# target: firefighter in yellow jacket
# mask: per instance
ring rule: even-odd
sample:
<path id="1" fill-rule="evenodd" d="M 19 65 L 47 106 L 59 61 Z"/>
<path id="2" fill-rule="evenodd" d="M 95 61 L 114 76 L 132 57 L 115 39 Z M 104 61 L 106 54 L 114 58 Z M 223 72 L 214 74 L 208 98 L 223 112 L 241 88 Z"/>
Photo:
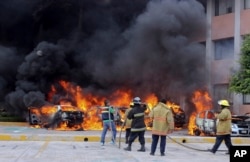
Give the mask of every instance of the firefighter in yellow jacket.
<path id="1" fill-rule="evenodd" d="M 167 134 L 172 133 L 174 129 L 174 120 L 172 111 L 166 104 L 166 99 L 162 99 L 152 110 L 149 115 L 153 121 L 152 134 L 152 139 L 151 150 L 150 155 L 154 155 L 155 153 L 159 138 L 160 136 L 160 150 L 161 156 L 165 156 L 166 138 Z"/>
<path id="2" fill-rule="evenodd" d="M 131 127 L 132 119 L 129 119 L 127 118 L 128 114 L 132 109 L 134 105 L 132 101 L 130 104 L 130 106 L 125 112 L 125 126 L 124 124 L 126 133 L 125 136 L 125 143 L 128 144 L 128 140 L 131 133 Z"/>
<path id="3" fill-rule="evenodd" d="M 210 151 L 211 152 L 215 154 L 222 142 L 224 140 L 226 147 L 227 145 L 228 151 L 228 155 L 230 152 L 230 147 L 232 146 L 231 139 L 231 123 L 232 117 L 231 113 L 229 109 L 230 104 L 229 103 L 227 100 L 219 100 L 218 103 L 221 107 L 221 111 L 220 113 L 215 115 L 218 121 L 216 129 L 216 139 L 215 143 L 213 147 Z"/>

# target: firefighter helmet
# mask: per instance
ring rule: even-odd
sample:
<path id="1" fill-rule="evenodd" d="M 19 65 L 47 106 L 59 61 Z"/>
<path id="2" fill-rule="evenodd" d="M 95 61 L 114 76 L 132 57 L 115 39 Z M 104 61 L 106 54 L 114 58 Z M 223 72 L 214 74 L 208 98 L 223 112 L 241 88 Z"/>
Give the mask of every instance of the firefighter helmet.
<path id="1" fill-rule="evenodd" d="M 133 100 L 133 103 L 136 104 L 140 104 L 141 102 L 140 98 L 139 97 L 135 97 Z"/>
<path id="2" fill-rule="evenodd" d="M 130 107 L 133 107 L 134 105 L 134 103 L 132 102 L 130 102 Z"/>
<path id="3" fill-rule="evenodd" d="M 222 106 L 228 106 L 226 107 L 230 106 L 229 102 L 226 100 L 220 100 L 219 99 L 218 104 Z"/>

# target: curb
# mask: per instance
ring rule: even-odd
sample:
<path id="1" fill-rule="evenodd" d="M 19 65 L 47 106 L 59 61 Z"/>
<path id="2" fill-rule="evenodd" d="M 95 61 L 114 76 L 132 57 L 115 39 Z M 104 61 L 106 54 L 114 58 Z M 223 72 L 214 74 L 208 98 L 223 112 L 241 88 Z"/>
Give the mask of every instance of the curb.
<path id="1" fill-rule="evenodd" d="M 12 131 L 12 128 L 21 127 L 29 128 L 30 126 L 28 123 L 24 122 L 0 122 L 0 126 L 4 126 L 3 127 L 0 134 L 0 141 L 60 141 L 89 142 L 99 142 L 100 140 L 101 133 L 100 131 L 96 132 L 90 131 L 84 131 L 84 133 L 73 132 L 69 131 L 56 132 L 43 130 L 29 130 L 22 132 L 19 131 L 15 132 L 9 132 L 9 130 L 8 129 L 5 133 L 5 128 L 9 129 L 10 126 L 10 131 Z M 167 141 L 169 143 L 215 143 L 215 137 L 213 136 L 197 136 L 183 135 L 178 132 L 175 133 L 177 134 L 172 134 L 168 136 Z M 231 137 L 232 143 L 237 145 L 238 144 L 250 144 L 250 138 L 248 137 Z M 148 132 L 145 134 L 145 138 L 146 142 L 151 142 L 151 134 L 152 133 Z M 121 142 L 125 142 L 124 140 L 125 132 L 122 132 L 121 141 Z M 107 141 L 110 141 L 108 134 L 106 137 Z M 117 141 L 118 139 L 118 133 L 117 131 Z"/>
<path id="2" fill-rule="evenodd" d="M 66 141 L 71 142 L 69 141 L 80 142 L 99 142 L 100 140 L 100 136 L 89 135 L 83 136 L 85 135 L 63 135 L 43 134 L 32 135 L 18 134 L 0 134 L 0 141 Z M 170 136 L 172 137 L 168 137 L 167 142 L 170 143 L 214 143 L 215 141 L 215 137 L 196 137 L 182 136 L 184 137 L 178 136 Z M 250 142 L 250 138 L 233 137 L 231 138 L 233 144 L 249 144 Z M 151 142 L 151 137 L 146 136 L 145 138 L 146 142 Z M 125 142 L 123 137 L 122 136 L 121 142 Z M 110 141 L 109 137 L 106 137 L 107 141 Z"/>

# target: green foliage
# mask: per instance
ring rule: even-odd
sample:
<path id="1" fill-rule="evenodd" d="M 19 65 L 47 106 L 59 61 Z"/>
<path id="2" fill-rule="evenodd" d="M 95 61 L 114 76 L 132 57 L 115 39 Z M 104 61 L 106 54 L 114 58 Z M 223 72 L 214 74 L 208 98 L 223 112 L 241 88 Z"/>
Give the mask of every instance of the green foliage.
<path id="1" fill-rule="evenodd" d="M 241 54 L 239 62 L 241 67 L 240 70 L 235 73 L 231 78 L 229 85 L 229 90 L 237 93 L 246 94 L 250 94 L 250 35 L 248 35 L 246 36 L 241 49 Z"/>

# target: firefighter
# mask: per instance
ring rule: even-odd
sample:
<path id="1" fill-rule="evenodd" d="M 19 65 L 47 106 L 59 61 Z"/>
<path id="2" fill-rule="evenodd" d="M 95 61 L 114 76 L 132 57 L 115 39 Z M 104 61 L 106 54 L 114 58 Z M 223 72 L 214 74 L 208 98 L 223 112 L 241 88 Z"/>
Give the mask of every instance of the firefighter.
<path id="1" fill-rule="evenodd" d="M 214 145 L 212 149 L 210 150 L 209 151 L 215 154 L 222 142 L 223 141 L 224 141 L 226 146 L 227 146 L 228 150 L 227 154 L 230 154 L 230 147 L 232 146 L 231 137 L 231 123 L 232 117 L 231 113 L 229 109 L 230 105 L 228 101 L 226 100 L 219 100 L 218 103 L 219 104 L 221 108 L 221 112 L 216 114 L 215 113 L 215 117 L 218 121 L 216 128 L 216 140 Z"/>
<path id="2" fill-rule="evenodd" d="M 166 99 L 162 99 L 152 110 L 149 115 L 152 120 L 153 120 L 152 135 L 152 140 L 150 156 L 151 155 L 153 156 L 155 153 L 159 138 L 160 138 L 160 150 L 161 156 L 165 156 L 166 138 L 167 134 L 169 134 L 173 132 L 174 128 L 174 121 L 173 114 L 171 108 L 166 105 Z"/>
<path id="3" fill-rule="evenodd" d="M 132 119 L 131 128 L 131 132 L 128 141 L 128 146 L 123 150 L 130 151 L 131 151 L 131 146 L 134 141 L 138 136 L 139 140 L 141 147 L 139 150 L 136 151 L 145 152 L 145 139 L 144 134 L 145 136 L 146 125 L 144 119 L 146 108 L 145 106 L 141 106 L 141 101 L 139 97 L 135 97 L 133 100 L 133 105 L 134 103 L 133 109 L 129 112 L 127 117 L 128 119 Z"/>
<path id="4" fill-rule="evenodd" d="M 125 137 L 125 143 L 128 144 L 128 140 L 131 132 L 131 126 L 132 120 L 127 118 L 128 114 L 132 109 L 134 105 L 132 101 L 130 104 L 130 106 L 125 112 L 125 126 L 124 124 L 125 128 L 125 132 L 126 130 Z"/>
<path id="5" fill-rule="evenodd" d="M 101 113 L 103 125 L 103 128 L 101 136 L 101 146 L 104 146 L 105 142 L 105 137 L 108 130 L 111 130 L 112 134 L 112 138 L 111 143 L 114 144 L 115 144 L 117 129 L 116 131 L 116 126 L 114 122 L 114 113 L 115 111 L 113 107 L 111 105 L 110 107 L 110 102 L 109 100 L 105 100 L 104 102 L 104 106 L 102 107 L 101 108 Z"/>

